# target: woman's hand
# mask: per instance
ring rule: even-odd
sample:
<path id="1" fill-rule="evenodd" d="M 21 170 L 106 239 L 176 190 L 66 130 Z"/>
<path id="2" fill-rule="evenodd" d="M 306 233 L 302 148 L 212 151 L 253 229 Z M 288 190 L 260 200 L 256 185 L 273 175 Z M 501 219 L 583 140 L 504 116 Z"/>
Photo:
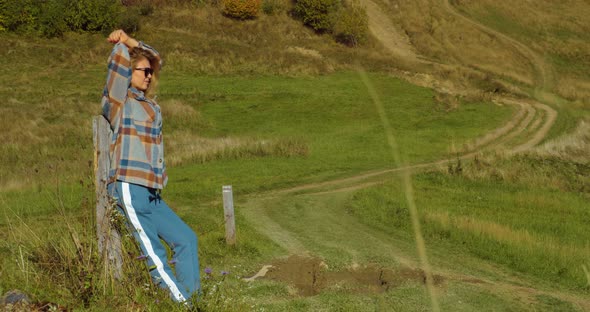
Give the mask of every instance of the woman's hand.
<path id="1" fill-rule="evenodd" d="M 124 44 L 125 44 L 130 37 L 122 30 L 120 29 L 114 31 L 109 35 L 107 40 L 111 43 L 115 44 L 120 42 Z"/>
<path id="2" fill-rule="evenodd" d="M 107 41 L 114 44 L 118 43 L 122 43 L 126 45 L 127 47 L 132 48 L 136 47 L 140 44 L 136 40 L 126 34 L 123 30 L 119 29 L 114 31 L 108 36 Z"/>

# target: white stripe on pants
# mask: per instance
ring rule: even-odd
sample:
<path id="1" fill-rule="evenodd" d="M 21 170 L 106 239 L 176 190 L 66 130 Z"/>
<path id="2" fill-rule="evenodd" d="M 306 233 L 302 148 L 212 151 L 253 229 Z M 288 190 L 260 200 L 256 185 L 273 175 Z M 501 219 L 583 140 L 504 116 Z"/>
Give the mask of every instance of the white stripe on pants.
<path id="1" fill-rule="evenodd" d="M 161 260 L 156 254 L 150 240 L 147 236 L 136 214 L 135 209 L 132 204 L 131 195 L 128 182 L 121 182 L 122 189 L 123 203 L 124 203 L 128 217 L 136 231 L 150 258 L 154 263 L 158 272 L 170 290 L 174 298 L 180 302 L 185 302 L 186 300 L 177 286 L 164 269 L 164 266 Z"/>

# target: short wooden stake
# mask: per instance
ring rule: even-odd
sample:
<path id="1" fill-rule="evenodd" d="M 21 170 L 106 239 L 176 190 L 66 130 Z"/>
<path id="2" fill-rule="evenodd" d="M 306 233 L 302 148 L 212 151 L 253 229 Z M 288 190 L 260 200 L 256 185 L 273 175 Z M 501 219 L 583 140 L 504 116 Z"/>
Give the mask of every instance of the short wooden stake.
<path id="1" fill-rule="evenodd" d="M 236 243 L 235 224 L 235 220 L 233 200 L 232 187 L 231 185 L 227 185 L 222 188 L 223 197 L 224 213 L 225 218 L 226 238 L 226 243 L 229 245 L 233 245 Z"/>

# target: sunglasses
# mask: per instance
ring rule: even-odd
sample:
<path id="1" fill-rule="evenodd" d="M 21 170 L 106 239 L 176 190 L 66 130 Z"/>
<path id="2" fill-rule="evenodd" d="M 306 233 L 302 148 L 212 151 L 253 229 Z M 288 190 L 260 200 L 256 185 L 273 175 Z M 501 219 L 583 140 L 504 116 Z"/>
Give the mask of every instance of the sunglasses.
<path id="1" fill-rule="evenodd" d="M 150 75 L 153 75 L 154 71 L 152 68 L 135 68 L 135 70 L 143 71 L 146 78 Z"/>

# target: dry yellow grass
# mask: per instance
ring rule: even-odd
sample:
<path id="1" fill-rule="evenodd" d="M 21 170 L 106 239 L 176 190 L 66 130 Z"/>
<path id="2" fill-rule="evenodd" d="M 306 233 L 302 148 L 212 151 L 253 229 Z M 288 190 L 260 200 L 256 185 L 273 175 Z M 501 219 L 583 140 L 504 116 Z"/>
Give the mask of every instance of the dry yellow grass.
<path id="1" fill-rule="evenodd" d="M 434 212 L 426 212 L 424 217 L 427 221 L 436 222 L 446 229 L 452 228 L 456 228 L 462 231 L 465 231 L 477 236 L 484 236 L 494 240 L 500 242 L 515 246 L 526 250 L 535 251 L 543 251 L 566 258 L 570 256 L 581 257 L 579 256 L 590 258 L 590 245 L 580 247 L 563 243 L 552 238 L 529 233 L 527 230 L 518 230 L 498 223 L 470 217 L 466 216 L 450 216 L 448 212 Z"/>
<path id="2" fill-rule="evenodd" d="M 162 8 L 155 12 L 155 18 L 143 27 L 142 34 L 147 34 L 146 41 L 163 43 L 167 48 L 160 51 L 166 53 L 167 66 L 173 70 L 190 70 L 197 73 L 216 74 L 231 74 L 240 73 L 257 74 L 312 75 L 323 74 L 345 69 L 351 70 L 354 62 L 361 62 L 367 69 L 406 67 L 397 59 L 393 59 L 377 41 L 371 38 L 361 46 L 353 49 L 334 42 L 329 34 L 319 35 L 309 28 L 303 27 L 301 21 L 292 18 L 287 11 L 292 4 L 283 0 L 283 10 L 273 15 L 261 14 L 256 20 L 238 21 L 224 17 L 216 7 L 206 6 L 195 8 L 178 9 Z"/>
<path id="3" fill-rule="evenodd" d="M 67 164 L 75 163 L 79 170 L 87 169 L 85 159 L 91 160 L 91 146 L 87 145 L 87 139 L 91 138 L 91 120 L 79 116 L 87 116 L 97 112 L 99 107 L 98 103 L 91 103 L 77 99 L 57 97 L 45 99 L 38 103 L 26 97 L 22 99 L 8 98 L 0 109 L 0 123 L 11 126 L 5 128 L 3 141 L 0 145 L 0 190 L 11 190 L 33 185 L 42 180 L 55 179 L 56 173 L 63 177 L 64 172 L 71 172 Z"/>
<path id="4" fill-rule="evenodd" d="M 338 69 L 350 68 L 349 62 L 352 57 L 379 67 L 383 61 L 393 65 L 393 61 L 382 57 L 382 48 L 368 44 L 369 49 L 351 49 L 333 42 L 327 37 L 317 35 L 310 29 L 301 26 L 301 22 L 286 16 L 286 11 L 276 15 L 262 15 L 253 21 L 238 21 L 221 16 L 218 8 L 206 6 L 198 9 L 178 9 L 162 8 L 156 12 L 157 18 L 144 27 L 145 33 L 154 33 L 144 40 L 160 42 L 166 46 L 163 50 L 166 54 L 167 66 L 173 70 L 189 70 L 200 73 L 213 74 L 243 73 L 254 74 L 311 75 L 330 73 Z"/>
<path id="5" fill-rule="evenodd" d="M 553 76 L 550 82 L 553 91 L 570 100 L 590 98 L 590 90 L 588 70 L 590 66 L 590 41 L 588 35 L 590 31 L 590 24 L 587 19 L 590 14 L 590 6 L 587 1 L 581 0 L 560 1 L 542 0 L 533 2 L 527 1 L 487 0 L 473 1 L 455 0 L 454 5 L 467 14 L 495 28 L 524 43 L 539 54 L 544 56 L 546 62 L 552 65 Z"/>
<path id="6" fill-rule="evenodd" d="M 565 160 L 583 163 L 590 163 L 590 137 L 590 122 L 586 121 L 581 121 L 573 133 L 567 134 L 546 143 L 538 147 L 534 151 L 535 153 L 542 156 L 551 156 L 560 158 Z"/>
<path id="7" fill-rule="evenodd" d="M 510 92 L 515 94 L 539 97 L 550 103 L 561 103 L 559 98 L 545 96 L 553 92 L 566 99 L 587 107 L 590 99 L 590 70 L 590 37 L 590 24 L 586 18 L 590 13 L 590 7 L 582 0 L 559 2 L 544 0 L 537 4 L 525 1 L 516 2 L 501 0 L 467 1 L 459 0 L 437 1 L 430 0 L 406 1 L 394 1 L 372 0 L 380 5 L 410 40 L 412 52 L 416 52 L 419 59 L 426 59 L 431 65 L 409 64 L 409 59 L 398 62 L 412 71 L 422 71 L 436 76 L 438 81 L 428 86 L 458 94 L 475 89 L 494 92 Z M 422 83 L 414 78 L 413 82 Z"/>
<path id="8" fill-rule="evenodd" d="M 201 163 L 221 159 L 232 159 L 254 157 L 274 156 L 281 157 L 306 156 L 309 151 L 307 146 L 303 141 L 287 139 L 277 140 L 278 139 L 269 140 L 253 138 L 240 138 L 234 137 L 212 138 L 202 137 L 195 133 L 184 131 L 178 131 L 167 134 L 166 142 L 168 151 L 167 158 L 167 163 L 171 165 L 178 165 L 186 162 Z"/>
<path id="9" fill-rule="evenodd" d="M 513 48 L 510 44 L 493 36 L 483 32 L 464 21 L 450 14 L 442 1 L 419 0 L 410 2 L 400 1 L 392 1 L 390 5 L 391 11 L 397 22 L 409 36 L 412 44 L 419 53 L 444 64 L 459 64 L 492 73 L 497 76 L 515 80 L 528 85 L 533 79 L 531 62 Z"/>
<path id="10" fill-rule="evenodd" d="M 590 81 L 582 78 L 578 77 L 563 75 L 555 85 L 555 92 L 567 99 L 573 100 L 586 107 L 590 107 Z"/>
<path id="11" fill-rule="evenodd" d="M 199 112 L 190 105 L 178 100 L 173 99 L 161 102 L 159 104 L 162 108 L 162 112 L 164 119 L 172 118 L 177 119 L 188 119 L 194 122 L 194 123 L 198 123 L 202 118 Z"/>

